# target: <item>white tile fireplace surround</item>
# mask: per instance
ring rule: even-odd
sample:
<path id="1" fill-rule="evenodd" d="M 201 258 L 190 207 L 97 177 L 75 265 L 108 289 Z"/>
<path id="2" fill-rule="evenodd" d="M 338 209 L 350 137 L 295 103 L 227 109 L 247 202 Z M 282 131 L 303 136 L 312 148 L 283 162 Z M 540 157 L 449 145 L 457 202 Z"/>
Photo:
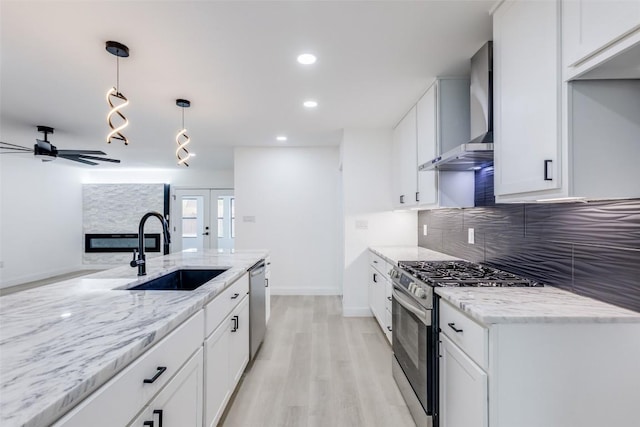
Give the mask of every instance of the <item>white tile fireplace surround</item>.
<path id="1" fill-rule="evenodd" d="M 137 233 L 140 219 L 146 212 L 155 211 L 162 213 L 164 208 L 164 184 L 83 184 L 83 235 L 89 233 Z M 126 252 L 116 253 L 87 253 L 83 251 L 83 265 L 94 266 L 117 264 L 125 265 L 131 260 L 131 254 Z M 145 226 L 145 233 L 162 233 L 162 228 L 159 221 L 149 220 Z M 154 257 L 162 255 L 162 252 L 148 252 L 146 257 Z"/>

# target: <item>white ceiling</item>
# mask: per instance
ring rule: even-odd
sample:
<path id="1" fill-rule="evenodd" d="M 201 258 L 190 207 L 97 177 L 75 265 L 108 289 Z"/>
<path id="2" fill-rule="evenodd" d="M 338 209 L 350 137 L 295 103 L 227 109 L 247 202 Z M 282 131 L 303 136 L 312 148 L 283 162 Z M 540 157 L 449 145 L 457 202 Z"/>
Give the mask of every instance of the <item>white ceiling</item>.
<path id="1" fill-rule="evenodd" d="M 436 76 L 467 74 L 469 58 L 492 35 L 489 11 L 494 1 L 266 1 L 71 1 L 1 1 L 1 140 L 30 146 L 38 135 L 34 126 L 41 124 L 57 128 L 51 139 L 59 149 L 100 149 L 123 161 L 122 165 L 140 167 L 175 167 L 174 137 L 180 126 L 180 110 L 175 104 L 175 98 L 190 98 L 193 107 L 186 110 L 186 124 L 192 139 L 191 149 L 199 155 L 190 163 L 193 169 L 231 169 L 233 162 L 232 146 L 276 146 L 275 135 L 287 134 L 289 146 L 338 145 L 343 127 L 392 128 Z M 120 90 L 132 101 L 125 111 L 131 125 L 124 131 L 131 142 L 129 147 L 104 142 L 107 133 L 105 92 L 116 83 L 116 58 L 105 51 L 106 40 L 120 41 L 130 47 L 131 57 L 120 60 Z M 295 57 L 305 51 L 319 56 L 314 66 L 299 66 Z M 319 101 L 318 109 L 309 112 L 300 105 L 309 97 Z"/>

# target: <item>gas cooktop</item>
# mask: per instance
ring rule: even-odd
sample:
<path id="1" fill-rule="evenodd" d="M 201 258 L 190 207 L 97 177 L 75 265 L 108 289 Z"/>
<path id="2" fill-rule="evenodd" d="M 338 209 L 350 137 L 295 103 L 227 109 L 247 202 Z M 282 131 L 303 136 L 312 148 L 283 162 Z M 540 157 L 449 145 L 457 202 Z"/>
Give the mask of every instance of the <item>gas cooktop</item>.
<path id="1" fill-rule="evenodd" d="M 543 285 L 508 272 L 466 261 L 402 261 L 397 264 L 400 268 L 426 284 L 431 286 L 446 287 L 539 287 Z"/>

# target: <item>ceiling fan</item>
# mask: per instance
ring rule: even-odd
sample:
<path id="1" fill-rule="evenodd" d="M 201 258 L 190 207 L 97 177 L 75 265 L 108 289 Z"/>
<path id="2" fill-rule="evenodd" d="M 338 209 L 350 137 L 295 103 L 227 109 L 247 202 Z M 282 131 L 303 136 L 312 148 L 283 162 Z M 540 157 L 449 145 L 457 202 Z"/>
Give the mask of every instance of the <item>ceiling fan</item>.
<path id="1" fill-rule="evenodd" d="M 77 162 L 94 166 L 99 164 L 94 161 L 99 161 L 115 163 L 120 163 L 120 160 L 103 157 L 95 157 L 107 155 L 103 152 L 94 150 L 59 150 L 48 141 L 48 134 L 54 134 L 54 128 L 40 125 L 36 127 L 38 131 L 44 134 L 44 140 L 36 139 L 36 144 L 31 148 L 8 143 L 0 141 L 0 154 L 34 153 L 35 157 L 40 159 L 44 162 L 55 160 L 58 157 Z"/>

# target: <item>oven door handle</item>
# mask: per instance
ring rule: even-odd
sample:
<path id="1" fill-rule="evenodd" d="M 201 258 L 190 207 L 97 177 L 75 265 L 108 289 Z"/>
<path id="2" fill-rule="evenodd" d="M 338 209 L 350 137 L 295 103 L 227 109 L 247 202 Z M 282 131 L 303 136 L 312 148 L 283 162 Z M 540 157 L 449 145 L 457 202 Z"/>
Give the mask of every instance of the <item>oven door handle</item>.
<path id="1" fill-rule="evenodd" d="M 394 288 L 392 292 L 394 298 L 401 306 L 415 315 L 421 321 L 428 326 L 430 325 L 430 317 L 428 312 L 420 309 L 415 306 L 409 299 L 401 294 Z"/>

